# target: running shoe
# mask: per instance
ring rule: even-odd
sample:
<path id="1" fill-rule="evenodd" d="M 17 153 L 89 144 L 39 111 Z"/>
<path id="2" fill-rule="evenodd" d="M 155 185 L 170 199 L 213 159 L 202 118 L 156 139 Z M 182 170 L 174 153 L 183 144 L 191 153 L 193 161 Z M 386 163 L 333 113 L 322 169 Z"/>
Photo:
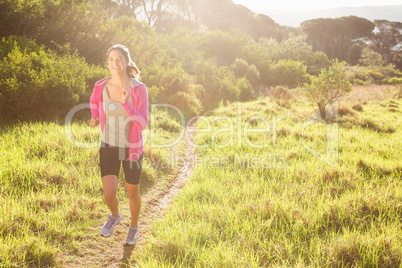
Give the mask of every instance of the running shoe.
<path id="1" fill-rule="evenodd" d="M 134 227 L 130 226 L 129 229 L 126 239 L 124 243 L 126 245 L 130 245 L 132 246 L 136 244 L 138 239 L 139 231 L 138 227 Z"/>
<path id="2" fill-rule="evenodd" d="M 103 237 L 108 237 L 112 235 L 114 228 L 121 220 L 121 214 L 120 212 L 118 216 L 114 216 L 110 215 L 106 217 L 108 217 L 108 221 L 104 224 L 100 230 L 100 235 L 105 236 Z"/>

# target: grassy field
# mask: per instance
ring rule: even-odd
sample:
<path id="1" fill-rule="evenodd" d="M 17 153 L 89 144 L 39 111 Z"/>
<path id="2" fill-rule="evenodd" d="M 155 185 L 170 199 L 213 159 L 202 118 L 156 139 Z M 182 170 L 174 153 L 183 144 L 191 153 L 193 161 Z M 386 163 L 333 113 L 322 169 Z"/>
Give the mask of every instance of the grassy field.
<path id="1" fill-rule="evenodd" d="M 387 89 L 359 89 L 339 104 L 328 125 L 317 119 L 314 106 L 306 101 L 301 92 L 292 91 L 293 99 L 287 107 L 280 107 L 268 97 L 247 103 L 234 103 L 213 111 L 198 119 L 195 142 L 197 146 L 196 165 L 189 182 L 175 199 L 165 216 L 156 222 L 147 235 L 145 244 L 138 248 L 130 263 L 143 267 L 400 267 L 402 263 L 402 143 L 401 138 L 402 100 L 387 98 L 393 94 Z M 0 267 L 60 267 L 67 261 L 62 258 L 90 257 L 92 248 L 88 246 L 88 240 L 94 241 L 107 213 L 103 200 L 98 163 L 98 151 L 97 147 L 86 149 L 73 144 L 67 137 L 64 123 L 26 123 L 0 128 Z M 181 135 L 182 128 L 165 114 L 160 112 L 150 119 L 155 125 L 147 130 L 148 136 L 142 180 L 143 200 L 151 199 L 155 191 L 166 188 L 177 172 L 180 160 L 171 156 L 184 154 L 185 139 L 161 149 Z M 98 128 L 92 129 L 84 122 L 74 122 L 71 129 L 77 141 L 97 144 Z M 128 203 L 126 194 L 122 186 L 119 193 L 120 201 Z M 87 267 L 99 267 L 95 262 Z"/>
<path id="2" fill-rule="evenodd" d="M 99 243 L 103 242 L 98 237 L 99 228 L 103 223 L 108 212 L 103 200 L 103 194 L 99 168 L 98 152 L 99 128 L 90 128 L 88 122 L 76 122 L 72 123 L 70 133 L 74 134 L 74 144 L 64 124 L 44 122 L 40 123 L 23 123 L 1 128 L 0 141 L 0 267 L 59 267 L 71 259 L 90 256 L 92 247 L 88 247 L 88 241 Z M 170 119 L 165 113 L 158 111 L 157 116 L 164 119 L 155 120 L 155 116 L 151 117 L 153 133 L 146 131 L 147 138 L 142 177 L 141 192 L 144 201 L 152 198 L 154 192 L 165 189 L 174 177 L 180 162 L 170 157 L 174 149 L 176 154 L 183 153 L 185 143 L 181 142 L 174 148 L 157 149 L 158 145 L 162 145 L 176 140 L 181 130 L 180 124 Z M 119 196 L 121 203 L 128 203 L 128 198 L 124 187 L 120 187 Z M 86 267 L 99 267 L 95 262 Z M 156 146 L 151 146 L 151 135 L 154 137 L 152 141 Z"/>
<path id="3" fill-rule="evenodd" d="M 333 118 L 330 125 L 315 119 L 314 107 L 294 91 L 294 99 L 288 108 L 280 107 L 268 99 L 223 107 L 198 120 L 197 149 L 197 165 L 188 184 L 174 201 L 166 216 L 155 225 L 146 245 L 137 259 L 139 267 L 402 267 L 402 142 L 401 138 L 402 101 L 394 99 L 366 99 L 360 104 L 354 98 L 363 91 L 356 88 L 353 98 L 339 103 L 338 116 Z"/>

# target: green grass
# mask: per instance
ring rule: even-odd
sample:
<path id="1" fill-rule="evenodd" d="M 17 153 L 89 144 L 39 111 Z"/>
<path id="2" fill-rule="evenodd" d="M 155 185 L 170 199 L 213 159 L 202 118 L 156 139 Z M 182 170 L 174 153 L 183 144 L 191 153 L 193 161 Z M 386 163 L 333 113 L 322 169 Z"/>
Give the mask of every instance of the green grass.
<path id="1" fill-rule="evenodd" d="M 199 132 L 196 137 L 199 147 L 197 165 L 188 184 L 177 197 L 165 217 L 155 225 L 145 247 L 136 262 L 142 267 L 358 267 L 400 267 L 402 263 L 402 224 L 402 143 L 401 138 L 402 100 L 370 101 L 363 106 L 363 112 L 344 113 L 331 123 L 338 125 L 339 145 L 335 148 L 338 152 L 337 164 L 332 166 L 324 163 L 307 151 L 306 146 L 324 155 L 328 141 L 326 124 L 318 121 L 303 129 L 304 124 L 315 108 L 301 98 L 291 104 L 291 108 L 279 107 L 268 99 L 222 107 L 210 113 L 208 119 L 198 120 Z M 243 133 L 247 123 L 253 129 L 270 129 L 265 133 Z M 342 109 L 354 110 L 341 102 Z M 216 120 L 216 116 L 226 116 L 229 118 Z M 393 105 L 394 112 L 389 110 L 389 104 Z M 266 146 L 262 150 L 252 146 Z M 212 130 L 207 131 L 209 121 Z"/>
<path id="2" fill-rule="evenodd" d="M 338 152 L 337 164 L 326 165 L 327 158 L 318 158 L 326 153 L 328 142 L 333 139 L 327 136 L 328 125 L 313 119 L 315 107 L 298 96 L 288 108 L 280 107 L 269 99 L 262 99 L 248 103 L 235 103 L 210 112 L 207 117 L 198 119 L 196 139 L 197 149 L 196 166 L 188 183 L 174 200 L 166 215 L 156 222 L 141 246 L 130 261 L 144 267 L 400 267 L 402 263 L 402 224 L 402 143 L 401 138 L 402 100 L 372 100 L 362 105 L 362 111 L 352 109 L 352 104 L 340 103 L 339 115 L 329 126 L 338 125 L 339 146 L 330 149 Z M 107 210 L 102 196 L 97 147 L 88 149 L 75 146 L 66 138 L 64 125 L 56 123 L 25 123 L 1 128 L 0 137 L 0 267 L 60 267 L 72 259 L 93 254 L 90 242 L 102 243 L 96 236 Z M 181 126 L 163 112 L 159 111 L 151 119 L 153 126 L 146 131 L 147 139 L 141 190 L 144 202 L 152 200 L 157 192 L 166 189 L 178 170 L 182 159 L 172 157 L 184 154 L 184 140 L 180 140 Z M 98 143 L 98 128 L 92 129 L 85 123 L 76 122 L 71 126 L 77 141 Z M 124 187 L 120 187 L 119 196 L 122 203 L 128 202 Z M 251 130 L 260 129 L 262 133 L 244 132 L 247 127 Z"/>
<path id="3" fill-rule="evenodd" d="M 72 133 L 78 142 L 95 143 L 94 148 L 82 148 L 73 144 L 65 133 L 66 129 L 63 124 L 38 122 L 39 123 L 24 123 L 3 127 L 0 136 L 0 267 L 62 267 L 64 262 L 61 256 L 78 257 L 90 252 L 87 241 L 97 235 L 98 229 L 108 211 L 104 202 L 99 166 L 98 152 L 99 128 L 90 128 L 87 122 L 76 122 L 72 124 Z M 184 147 L 183 141 L 174 148 L 151 148 L 151 139 L 147 139 L 146 145 L 142 177 L 141 193 L 145 202 L 152 197 L 154 192 L 166 188 L 177 172 L 177 165 L 182 164 L 173 162 L 170 156 L 175 149 L 177 154 L 183 153 Z M 162 126 L 151 117 L 151 122 L 155 127 L 152 134 L 155 138 L 153 144 L 166 144 L 177 136 L 177 124 L 171 119 L 165 119 Z M 128 203 L 128 198 L 124 187 L 120 187 L 118 195 L 122 203 Z M 166 116 L 163 112 L 158 111 L 158 116 Z M 145 134 L 149 136 L 152 132 L 146 129 Z M 169 128 L 176 131 L 169 132 Z M 121 179 L 121 186 L 125 185 Z"/>

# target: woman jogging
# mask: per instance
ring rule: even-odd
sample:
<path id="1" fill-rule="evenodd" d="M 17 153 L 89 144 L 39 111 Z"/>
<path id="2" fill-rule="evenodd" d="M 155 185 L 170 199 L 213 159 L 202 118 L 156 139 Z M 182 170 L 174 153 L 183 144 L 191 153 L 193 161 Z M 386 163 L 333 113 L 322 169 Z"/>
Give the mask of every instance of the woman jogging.
<path id="1" fill-rule="evenodd" d="M 112 75 L 96 82 L 90 101 L 91 105 L 91 114 L 90 127 L 100 126 L 102 136 L 100 150 L 100 165 L 104 196 L 105 202 L 111 212 L 106 223 L 100 228 L 100 234 L 105 237 L 111 236 L 114 228 L 121 220 L 122 216 L 119 210 L 119 200 L 117 196 L 119 171 L 122 164 L 125 177 L 125 183 L 129 198 L 131 215 L 131 222 L 126 239 L 124 243 L 128 245 L 135 245 L 139 234 L 138 221 L 141 205 L 139 187 L 143 155 L 144 150 L 142 132 L 148 125 L 148 98 L 146 86 L 140 82 L 140 72 L 135 64 L 131 59 L 128 49 L 122 45 L 114 45 L 107 51 L 107 65 Z"/>

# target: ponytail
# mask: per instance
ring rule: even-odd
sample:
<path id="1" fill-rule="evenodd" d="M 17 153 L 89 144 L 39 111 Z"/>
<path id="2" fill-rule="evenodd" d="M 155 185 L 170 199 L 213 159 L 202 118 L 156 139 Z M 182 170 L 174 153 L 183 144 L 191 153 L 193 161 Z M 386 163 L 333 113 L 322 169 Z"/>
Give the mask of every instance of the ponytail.
<path id="1" fill-rule="evenodd" d="M 139 81 L 141 80 L 140 75 L 140 71 L 134 62 L 130 61 L 129 65 L 127 67 L 126 71 L 128 76 L 133 78 Z"/>

